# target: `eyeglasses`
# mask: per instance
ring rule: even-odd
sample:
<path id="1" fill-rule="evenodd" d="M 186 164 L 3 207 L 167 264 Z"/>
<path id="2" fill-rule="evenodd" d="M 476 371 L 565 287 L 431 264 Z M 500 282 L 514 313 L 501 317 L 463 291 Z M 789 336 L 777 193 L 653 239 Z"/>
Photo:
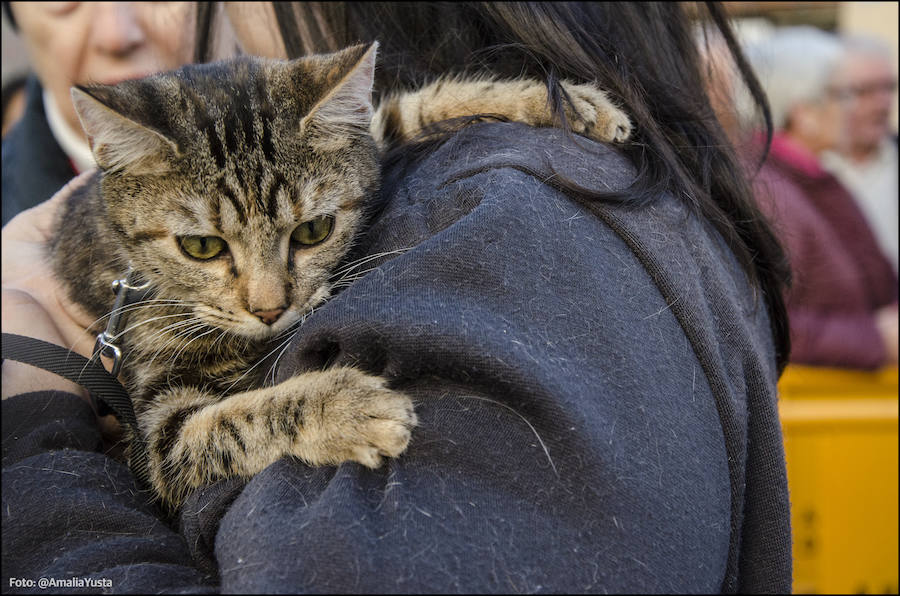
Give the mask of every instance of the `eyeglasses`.
<path id="1" fill-rule="evenodd" d="M 830 87 L 826 89 L 827 93 L 834 98 L 841 101 L 845 101 L 861 99 L 867 99 L 881 93 L 892 95 L 897 92 L 898 84 L 897 80 L 879 81 L 861 85 L 842 87 Z"/>

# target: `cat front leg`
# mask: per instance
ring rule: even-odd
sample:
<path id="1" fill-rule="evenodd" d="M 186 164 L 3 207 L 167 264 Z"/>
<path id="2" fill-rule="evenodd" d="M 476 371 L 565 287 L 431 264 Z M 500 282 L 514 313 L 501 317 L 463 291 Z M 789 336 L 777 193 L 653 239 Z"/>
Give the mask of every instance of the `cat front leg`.
<path id="1" fill-rule="evenodd" d="M 371 131 L 379 146 L 386 147 L 392 139 L 396 141 L 413 139 L 425 126 L 441 121 L 476 114 L 490 114 L 538 127 L 555 126 L 556 121 L 549 105 L 546 86 L 542 81 L 527 79 L 501 81 L 489 80 L 441 79 L 418 90 L 390 96 L 379 105 L 372 122 Z M 628 116 L 610 100 L 603 90 L 593 83 L 577 84 L 561 80 L 561 84 L 572 102 L 563 102 L 567 118 L 574 132 L 602 142 L 625 142 L 631 135 L 633 127 Z"/>
<path id="2" fill-rule="evenodd" d="M 405 450 L 417 420 L 411 400 L 403 394 L 386 388 L 384 379 L 347 367 L 301 374 L 272 387 L 236 394 L 220 401 L 214 396 L 189 387 L 172 389 L 158 396 L 152 409 L 146 413 L 144 427 L 148 440 L 150 478 L 156 492 L 167 505 L 177 507 L 192 490 L 228 476 L 251 477 L 282 457 L 292 455 L 311 465 L 326 465 L 354 461 L 371 468 L 381 466 L 383 456 L 396 457 Z"/>

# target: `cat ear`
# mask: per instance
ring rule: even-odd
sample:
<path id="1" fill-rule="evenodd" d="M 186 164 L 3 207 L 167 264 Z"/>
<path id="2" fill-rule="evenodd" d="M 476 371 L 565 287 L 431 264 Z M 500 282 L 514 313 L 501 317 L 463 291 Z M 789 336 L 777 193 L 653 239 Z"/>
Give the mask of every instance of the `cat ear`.
<path id="1" fill-rule="evenodd" d="M 116 170 L 128 167 L 129 172 L 135 174 L 158 173 L 168 170 L 168 159 L 177 153 L 177 146 L 163 135 L 144 126 L 121 114 L 92 95 L 89 89 L 73 87 L 71 93 L 73 104 L 88 138 L 95 159 L 99 167 L 104 170 Z"/>
<path id="2" fill-rule="evenodd" d="M 374 42 L 367 48 L 360 46 L 350 48 L 335 55 L 331 76 L 340 78 L 325 96 L 316 103 L 301 123 L 301 130 L 315 130 L 320 144 L 324 143 L 328 144 L 329 140 L 341 141 L 349 134 L 368 134 L 374 110 L 372 104 L 372 94 L 378 42 Z"/>

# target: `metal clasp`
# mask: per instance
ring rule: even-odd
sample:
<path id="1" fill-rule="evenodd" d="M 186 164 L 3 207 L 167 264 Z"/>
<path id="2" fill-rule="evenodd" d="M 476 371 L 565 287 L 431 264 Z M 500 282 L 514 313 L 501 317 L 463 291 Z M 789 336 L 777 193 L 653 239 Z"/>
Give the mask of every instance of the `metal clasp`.
<path id="1" fill-rule="evenodd" d="M 112 359 L 112 368 L 111 373 L 115 378 L 120 372 L 122 360 L 122 352 L 117 343 L 122 332 L 120 328 L 124 323 L 125 317 L 122 312 L 123 308 L 138 300 L 150 286 L 150 282 L 146 282 L 140 285 L 134 285 L 135 271 L 130 265 L 123 278 L 112 281 L 111 287 L 116 297 L 106 330 L 97 335 L 94 353 Z"/>
<path id="2" fill-rule="evenodd" d="M 112 359 L 112 366 L 111 373 L 114 377 L 118 376 L 121 367 L 122 355 L 121 349 L 110 340 L 116 339 L 111 337 L 105 331 L 98 334 L 94 350 L 95 353 L 99 353 L 100 356 L 105 356 Z"/>

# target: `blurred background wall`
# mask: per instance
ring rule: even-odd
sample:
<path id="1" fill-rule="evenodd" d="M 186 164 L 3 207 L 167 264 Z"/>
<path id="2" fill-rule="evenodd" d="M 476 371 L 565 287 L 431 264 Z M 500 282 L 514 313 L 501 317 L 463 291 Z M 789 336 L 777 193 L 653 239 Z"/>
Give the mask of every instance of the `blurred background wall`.
<path id="1" fill-rule="evenodd" d="M 898 9 L 900 2 L 826 2 L 822 1 L 802 2 L 785 1 L 781 2 L 753 2 L 735 1 L 723 3 L 738 26 L 755 36 L 764 36 L 763 31 L 782 26 L 807 24 L 840 34 L 859 34 L 873 36 L 887 43 L 892 48 L 895 77 L 898 69 Z M 892 115 L 892 125 L 895 131 L 898 127 L 898 105 L 895 97 Z"/>
<path id="2" fill-rule="evenodd" d="M 894 2 L 838 2 L 838 31 L 847 33 L 871 35 L 888 42 L 892 49 L 894 70 L 897 76 L 898 58 L 898 18 L 900 18 L 900 3 Z M 892 124 L 895 131 L 898 127 L 898 109 L 896 95 L 892 116 Z"/>

